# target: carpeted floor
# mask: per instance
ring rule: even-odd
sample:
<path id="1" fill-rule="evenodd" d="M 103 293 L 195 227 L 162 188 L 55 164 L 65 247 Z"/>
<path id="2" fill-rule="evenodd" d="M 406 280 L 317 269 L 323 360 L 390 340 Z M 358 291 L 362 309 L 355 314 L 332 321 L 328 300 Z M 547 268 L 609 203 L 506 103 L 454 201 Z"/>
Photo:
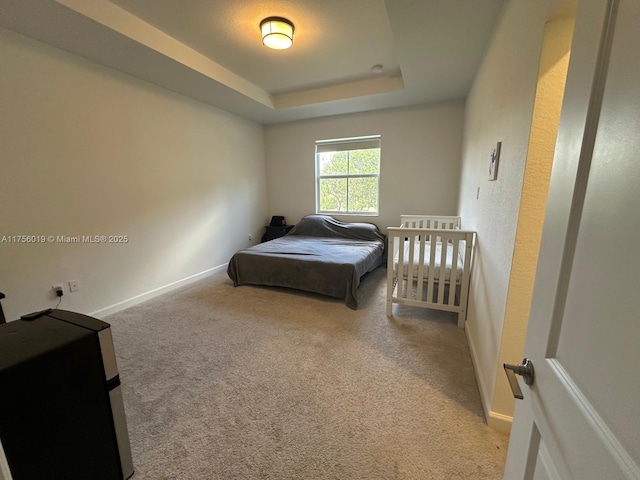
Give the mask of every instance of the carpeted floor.
<path id="1" fill-rule="evenodd" d="M 456 327 L 455 314 L 394 306 L 395 318 L 385 316 L 385 268 L 381 268 L 365 277 L 360 288 L 360 308 L 353 312 L 338 300 L 289 290 L 234 286 L 223 272 L 106 318 L 112 327 L 124 394 L 135 468 L 134 480 L 293 479 L 501 479 L 508 438 L 486 427 L 464 332 Z"/>

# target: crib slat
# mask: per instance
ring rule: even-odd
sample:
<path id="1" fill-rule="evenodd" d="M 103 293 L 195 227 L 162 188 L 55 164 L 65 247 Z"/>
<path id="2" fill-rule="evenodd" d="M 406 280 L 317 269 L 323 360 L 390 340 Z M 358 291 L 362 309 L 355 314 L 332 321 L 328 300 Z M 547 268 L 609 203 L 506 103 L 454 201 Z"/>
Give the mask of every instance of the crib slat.
<path id="1" fill-rule="evenodd" d="M 398 246 L 399 246 L 397 267 L 398 289 L 398 296 L 402 298 L 406 297 L 406 283 L 404 279 L 404 267 L 405 263 L 404 258 L 404 245 L 406 240 L 401 236 L 398 240 Z"/>
<path id="2" fill-rule="evenodd" d="M 436 245 L 435 236 L 431 235 L 429 240 L 430 250 L 430 257 L 428 273 L 428 280 L 427 297 L 425 301 L 432 302 L 433 298 L 434 285 L 435 259 L 435 255 Z"/>
<path id="3" fill-rule="evenodd" d="M 447 237 L 441 237 L 441 251 L 439 268 L 438 277 L 438 282 L 439 286 L 438 291 L 438 295 L 437 304 L 444 304 L 444 297 L 447 263 L 446 265 L 447 249 Z"/>
<path id="4" fill-rule="evenodd" d="M 412 291 L 413 289 L 414 276 L 415 258 L 415 236 L 411 235 L 408 242 L 409 246 L 409 255 L 406 282 L 407 287 L 406 298 L 413 297 Z"/>
<path id="5" fill-rule="evenodd" d="M 449 292 L 448 305 L 455 305 L 455 294 L 457 285 L 458 259 L 458 253 L 460 241 L 461 240 L 457 239 L 453 241 L 452 267 L 450 273 L 449 288 Z"/>
<path id="6" fill-rule="evenodd" d="M 425 245 L 426 241 L 423 235 L 419 244 L 419 253 L 417 273 L 416 298 L 416 300 L 422 300 L 424 285 L 424 276 L 425 254 Z"/>

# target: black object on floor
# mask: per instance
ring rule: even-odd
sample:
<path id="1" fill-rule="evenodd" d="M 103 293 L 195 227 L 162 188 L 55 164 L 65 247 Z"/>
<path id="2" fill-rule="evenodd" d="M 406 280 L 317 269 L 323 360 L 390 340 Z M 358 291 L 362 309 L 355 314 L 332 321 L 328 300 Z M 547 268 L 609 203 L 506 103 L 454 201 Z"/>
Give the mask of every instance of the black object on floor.
<path id="1" fill-rule="evenodd" d="M 0 462 L 5 458 L 13 480 L 63 479 L 68 480 L 124 480 L 134 475 L 120 382 L 109 324 L 88 316 L 62 310 L 45 311 L 0 325 L 0 438 Z"/>

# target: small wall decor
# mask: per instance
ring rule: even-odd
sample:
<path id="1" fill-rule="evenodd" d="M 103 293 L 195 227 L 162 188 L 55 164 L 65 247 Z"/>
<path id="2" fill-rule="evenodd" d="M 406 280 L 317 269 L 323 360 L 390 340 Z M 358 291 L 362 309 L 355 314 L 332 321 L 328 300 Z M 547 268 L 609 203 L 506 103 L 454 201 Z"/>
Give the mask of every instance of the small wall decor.
<path id="1" fill-rule="evenodd" d="M 497 142 L 496 146 L 493 149 L 490 155 L 489 172 L 489 181 L 493 181 L 497 179 L 498 168 L 501 146 L 501 142 Z"/>

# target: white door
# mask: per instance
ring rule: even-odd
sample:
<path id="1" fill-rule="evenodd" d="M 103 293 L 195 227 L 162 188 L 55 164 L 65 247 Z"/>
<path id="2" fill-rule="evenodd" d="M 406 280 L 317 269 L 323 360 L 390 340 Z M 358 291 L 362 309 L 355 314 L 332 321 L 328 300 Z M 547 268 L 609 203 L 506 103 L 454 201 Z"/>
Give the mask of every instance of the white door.
<path id="1" fill-rule="evenodd" d="M 508 480 L 525 479 L 640 479 L 640 0 L 580 0 L 557 144 L 524 356 L 532 360 L 536 379 L 531 387 L 518 378 L 525 398 L 517 402 L 504 478 Z"/>

